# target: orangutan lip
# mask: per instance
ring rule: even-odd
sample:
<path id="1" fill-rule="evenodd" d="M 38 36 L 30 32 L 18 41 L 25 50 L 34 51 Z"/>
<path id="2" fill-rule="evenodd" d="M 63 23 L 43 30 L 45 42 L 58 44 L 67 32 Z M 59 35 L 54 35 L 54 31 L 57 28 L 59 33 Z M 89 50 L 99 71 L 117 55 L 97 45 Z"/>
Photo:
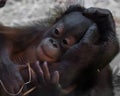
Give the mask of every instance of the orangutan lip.
<path id="1" fill-rule="evenodd" d="M 42 45 L 41 48 L 42 52 L 43 50 L 44 55 L 45 55 L 50 58 L 53 59 L 53 57 L 49 56 L 44 49 Z"/>

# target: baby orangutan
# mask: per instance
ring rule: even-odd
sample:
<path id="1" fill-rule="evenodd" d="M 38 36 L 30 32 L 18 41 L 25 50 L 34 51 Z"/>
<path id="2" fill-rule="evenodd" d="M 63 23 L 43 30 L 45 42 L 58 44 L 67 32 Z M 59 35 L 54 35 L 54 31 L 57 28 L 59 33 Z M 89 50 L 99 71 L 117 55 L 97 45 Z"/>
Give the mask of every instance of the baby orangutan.
<path id="1" fill-rule="evenodd" d="M 28 89 L 34 86 L 37 87 L 35 91 L 29 94 L 29 96 L 86 96 L 90 95 L 91 96 L 107 96 L 113 96 L 111 83 L 107 82 L 111 80 L 110 75 L 111 77 L 110 70 L 108 64 L 115 56 L 118 52 L 119 47 L 118 42 L 116 37 L 114 21 L 110 11 L 104 9 L 90 8 L 86 9 L 76 5 L 77 6 L 72 6 L 65 11 L 60 18 L 55 21 L 54 23 L 48 24 L 49 21 L 39 22 L 32 25 L 20 27 L 16 27 L 0 26 L 0 74 L 1 72 L 0 78 L 2 86 L 0 90 L 1 92 L 1 96 L 12 96 L 10 95 L 22 96 L 21 90 L 23 86 L 27 84 Z M 18 68 L 26 68 L 27 64 L 29 70 L 23 70 L 19 72 Z M 101 84 L 105 85 L 103 89 L 101 89 Z M 99 89 L 99 92 L 94 90 Z M 7 90 L 7 92 L 4 91 Z"/>

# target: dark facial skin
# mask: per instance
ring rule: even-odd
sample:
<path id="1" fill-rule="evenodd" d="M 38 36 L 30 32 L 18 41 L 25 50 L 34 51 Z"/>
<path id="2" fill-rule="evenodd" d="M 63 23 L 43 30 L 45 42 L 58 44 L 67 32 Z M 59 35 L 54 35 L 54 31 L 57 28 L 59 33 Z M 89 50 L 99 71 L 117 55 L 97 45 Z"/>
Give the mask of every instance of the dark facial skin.
<path id="1" fill-rule="evenodd" d="M 38 59 L 41 61 L 53 62 L 58 61 L 65 52 L 72 46 L 78 42 L 79 42 L 82 37 L 86 31 L 93 22 L 86 18 L 79 12 L 73 12 L 71 13 L 66 16 L 64 16 L 62 20 L 60 20 L 54 25 L 53 26 L 44 36 L 42 41 L 41 42 L 38 46 L 37 49 Z"/>

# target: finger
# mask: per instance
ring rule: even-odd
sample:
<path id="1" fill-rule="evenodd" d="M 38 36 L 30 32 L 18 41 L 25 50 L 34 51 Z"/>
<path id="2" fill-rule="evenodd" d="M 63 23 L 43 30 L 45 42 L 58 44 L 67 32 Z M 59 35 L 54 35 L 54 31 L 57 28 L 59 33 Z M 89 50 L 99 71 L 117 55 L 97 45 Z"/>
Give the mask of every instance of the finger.
<path id="1" fill-rule="evenodd" d="M 106 23 L 106 20 L 108 23 L 109 19 L 106 19 L 110 17 L 111 19 L 112 15 L 111 12 L 109 10 L 105 9 L 98 8 L 90 7 L 92 8 L 85 9 L 83 13 L 85 16 L 91 19 L 96 22 L 102 22 Z M 112 18 L 110 21 L 112 20 L 112 22 L 113 22 Z"/>
<path id="2" fill-rule="evenodd" d="M 44 85 L 45 81 L 44 83 L 44 76 L 43 71 L 40 65 L 39 61 L 35 61 L 37 62 L 33 64 L 31 64 L 31 67 L 35 73 L 38 81 L 41 85 Z"/>
<path id="3" fill-rule="evenodd" d="M 31 78 L 33 83 L 34 82 L 35 84 L 39 84 L 37 83 L 37 77 L 34 71 L 31 69 Z M 29 76 L 30 77 L 30 76 Z M 29 79 L 30 79 L 30 78 Z"/>
<path id="4" fill-rule="evenodd" d="M 98 28 L 97 30 L 97 26 L 98 25 L 94 24 L 90 26 L 87 31 L 84 35 L 84 36 L 81 41 L 88 43 L 96 43 L 98 41 L 99 37 Z"/>
<path id="5" fill-rule="evenodd" d="M 28 66 L 26 65 L 17 65 L 18 70 L 20 70 L 20 71 L 28 68 Z"/>
<path id="6" fill-rule="evenodd" d="M 50 74 L 49 69 L 47 63 L 48 62 L 44 62 L 43 66 L 43 70 L 45 79 L 49 81 L 50 79 Z"/>
<path id="7" fill-rule="evenodd" d="M 55 71 L 52 77 L 52 83 L 55 84 L 59 84 L 59 72 L 57 71 Z"/>
<path id="8" fill-rule="evenodd" d="M 102 16 L 106 16 L 108 13 L 109 12 L 105 9 L 98 8 L 90 7 L 92 8 L 87 8 L 89 9 L 84 10 L 84 14 L 86 14 L 92 16 L 100 16 L 98 17 Z"/>
<path id="9" fill-rule="evenodd" d="M 89 8 L 83 11 L 85 12 L 83 14 L 87 17 L 91 19 L 97 23 L 98 24 L 102 24 L 101 27 L 102 25 L 102 29 L 99 30 L 106 29 L 107 27 L 107 30 L 110 30 L 114 32 L 115 30 L 115 24 L 112 14 L 108 9 L 104 9 L 91 7 L 92 8 Z"/>
<path id="10" fill-rule="evenodd" d="M 37 75 L 38 76 L 42 77 L 41 76 L 43 77 L 44 73 L 43 75 L 43 71 L 39 63 L 39 61 L 35 61 L 37 62 L 33 64 L 31 64 L 31 66 L 33 70 Z"/>

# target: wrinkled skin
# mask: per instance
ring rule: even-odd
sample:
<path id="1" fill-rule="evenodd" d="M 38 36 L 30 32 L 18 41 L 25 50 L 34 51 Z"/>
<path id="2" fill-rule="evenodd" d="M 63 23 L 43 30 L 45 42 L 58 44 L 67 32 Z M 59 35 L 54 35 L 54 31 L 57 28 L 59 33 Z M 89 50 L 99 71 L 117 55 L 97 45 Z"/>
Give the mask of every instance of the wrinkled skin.
<path id="1" fill-rule="evenodd" d="M 115 27 L 113 18 L 111 14 L 108 10 L 102 9 L 93 8 L 83 9 L 77 6 L 75 6 L 68 9 L 66 13 L 52 26 L 45 26 L 41 24 L 32 26 L 24 27 L 13 28 L 0 25 L 0 42 L 1 40 L 0 47 L 0 71 L 1 73 L 0 78 L 9 92 L 16 93 L 20 89 L 24 82 L 28 80 L 28 72 L 22 72 L 20 75 L 21 69 L 19 73 L 20 66 L 17 64 L 21 65 L 25 64 L 29 62 L 31 67 L 32 72 L 33 85 L 37 86 L 38 84 L 42 87 L 37 89 L 42 92 L 37 92 L 30 94 L 33 96 L 38 94 L 46 96 L 62 96 L 66 95 L 71 96 L 76 96 L 85 94 L 87 96 L 88 94 L 92 96 L 98 96 L 99 92 L 94 91 L 87 92 L 91 89 L 96 90 L 93 88 L 99 89 L 99 82 L 95 83 L 95 82 L 99 77 L 101 82 L 105 83 L 106 91 L 106 96 L 113 96 L 112 91 L 112 87 L 108 88 L 110 83 L 106 83 L 106 79 L 107 81 L 110 76 L 109 71 L 110 71 L 108 67 L 104 69 L 105 73 L 101 73 L 101 77 L 106 73 L 107 75 L 105 80 L 102 80 L 99 75 L 100 73 L 96 70 L 102 70 L 113 58 L 117 54 L 118 50 L 118 43 L 116 38 Z M 4 93 L 3 89 L 1 96 L 8 96 L 9 94 Z M 51 64 L 41 63 L 45 61 L 49 62 Z M 104 92 L 102 90 L 100 93 L 104 96 Z M 40 64 L 35 61 L 39 60 Z M 97 57 L 95 61 L 93 57 Z M 92 83 L 88 86 L 89 82 Z M 69 36 L 67 33 L 65 32 L 69 32 Z M 26 68 L 26 65 L 22 68 Z M 97 30 L 97 25 L 99 30 Z M 51 94 L 46 94 L 47 92 Z M 21 96 L 22 93 L 18 95 Z M 58 86 L 61 85 L 62 87 Z"/>

